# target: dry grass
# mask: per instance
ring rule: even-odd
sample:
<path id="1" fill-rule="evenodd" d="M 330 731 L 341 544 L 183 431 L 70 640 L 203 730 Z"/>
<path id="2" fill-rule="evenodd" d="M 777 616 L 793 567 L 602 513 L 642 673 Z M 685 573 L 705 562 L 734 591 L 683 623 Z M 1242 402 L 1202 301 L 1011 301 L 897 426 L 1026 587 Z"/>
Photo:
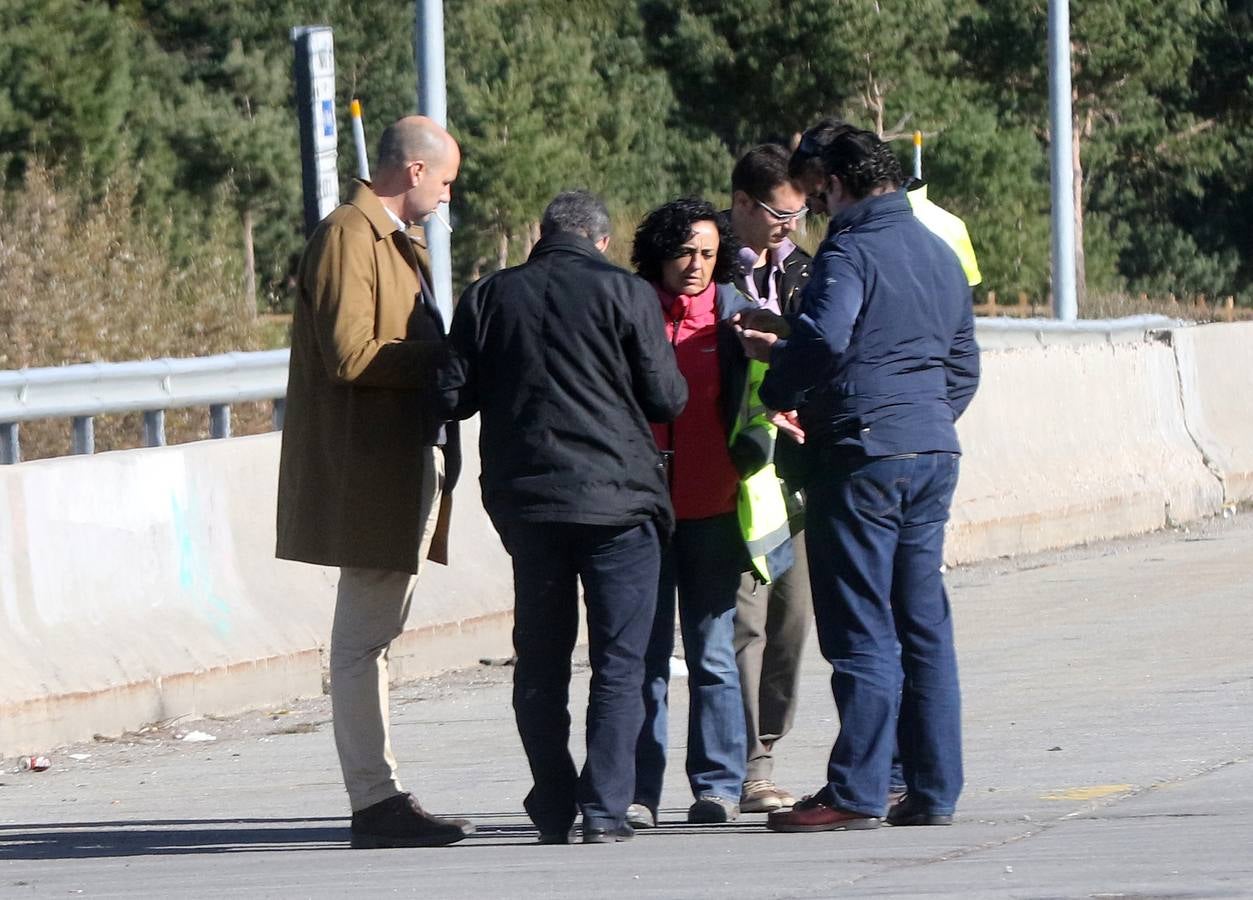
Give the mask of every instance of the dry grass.
<path id="1" fill-rule="evenodd" d="M 114 185 L 92 202 L 58 188 L 56 174 L 32 166 L 23 189 L 0 197 L 0 370 L 88 362 L 195 356 L 260 347 L 256 318 L 244 301 L 239 253 L 231 245 L 224 228 L 211 229 L 188 262 L 174 265 L 156 227 L 135 221 L 132 214 L 134 185 Z M 24 459 L 58 455 L 69 451 L 69 421 L 23 423 L 21 433 Z M 140 416 L 102 416 L 95 424 L 98 450 L 141 446 Z M 167 433 L 171 443 L 208 436 L 207 410 L 180 410 L 167 413 Z M 269 411 L 240 408 L 234 417 L 237 434 L 268 429 Z"/>
<path id="2" fill-rule="evenodd" d="M 1229 297 L 1213 302 L 1203 296 L 1186 299 L 1151 297 L 1146 294 L 1132 294 L 1112 292 L 1091 292 L 1080 306 L 1079 315 L 1081 319 L 1113 319 L 1146 314 L 1154 314 L 1194 322 L 1229 322 L 1253 319 L 1253 308 L 1236 306 L 1233 298 Z M 975 303 L 975 313 L 980 316 L 1031 317 L 1049 318 L 1053 316 L 1050 297 L 1041 298 L 1020 294 L 1015 300 L 999 297 L 991 290 Z"/>

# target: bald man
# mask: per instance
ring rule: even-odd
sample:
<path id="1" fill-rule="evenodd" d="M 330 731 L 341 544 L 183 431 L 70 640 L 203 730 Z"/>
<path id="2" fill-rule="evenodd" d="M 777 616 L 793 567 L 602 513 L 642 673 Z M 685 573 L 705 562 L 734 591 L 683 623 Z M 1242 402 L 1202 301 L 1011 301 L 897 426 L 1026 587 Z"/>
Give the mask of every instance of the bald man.
<path id="1" fill-rule="evenodd" d="M 432 404 L 436 370 L 446 357 L 444 328 L 435 305 L 426 250 L 417 226 L 447 200 L 460 163 L 460 149 L 448 133 L 429 118 L 408 116 L 387 128 L 380 137 L 374 183 L 355 182 L 347 200 L 318 225 L 308 243 L 298 269 L 299 293 L 292 324 L 290 368 L 278 487 L 277 556 L 340 569 L 330 648 L 331 691 L 336 745 L 352 811 L 351 836 L 353 848 L 433 846 L 457 842 L 474 830 L 469 821 L 431 816 L 400 784 L 389 739 L 388 647 L 403 630 L 422 561 L 446 562 L 450 492 L 460 464 L 455 431 L 437 418 Z"/>

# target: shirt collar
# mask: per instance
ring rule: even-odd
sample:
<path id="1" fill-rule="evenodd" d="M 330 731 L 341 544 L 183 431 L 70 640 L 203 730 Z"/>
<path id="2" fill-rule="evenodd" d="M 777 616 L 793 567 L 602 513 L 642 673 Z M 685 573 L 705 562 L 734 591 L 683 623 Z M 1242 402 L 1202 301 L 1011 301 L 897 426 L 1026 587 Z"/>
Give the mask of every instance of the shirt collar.
<path id="1" fill-rule="evenodd" d="M 385 205 L 382 207 L 389 217 L 396 225 L 398 230 L 402 232 L 407 232 L 408 228 L 407 224 L 391 210 Z"/>

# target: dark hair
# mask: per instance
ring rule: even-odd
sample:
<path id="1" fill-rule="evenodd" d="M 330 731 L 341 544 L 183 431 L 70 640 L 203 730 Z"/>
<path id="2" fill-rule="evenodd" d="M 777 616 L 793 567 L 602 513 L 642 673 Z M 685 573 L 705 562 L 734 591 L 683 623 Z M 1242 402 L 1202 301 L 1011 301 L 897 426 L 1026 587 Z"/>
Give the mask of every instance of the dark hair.
<path id="1" fill-rule="evenodd" d="M 631 260 L 640 276 L 653 283 L 661 283 L 663 262 L 679 257 L 680 247 L 690 238 L 695 222 L 710 221 L 715 223 L 719 236 L 719 245 L 712 280 L 718 283 L 729 283 L 738 269 L 738 255 L 740 244 L 731 231 L 729 221 L 708 202 L 698 198 L 683 198 L 671 201 L 651 211 L 640 224 L 635 233 Z"/>
<path id="2" fill-rule="evenodd" d="M 807 143 L 804 136 L 789 166 L 790 171 L 797 165 L 803 171 L 813 171 L 814 160 L 818 162 L 823 174 L 838 177 L 846 190 L 855 199 L 866 197 L 875 189 L 883 187 L 894 189 L 904 180 L 899 161 L 888 145 L 872 132 L 846 126 L 842 129 L 827 129 Z M 827 124 L 821 123 L 806 132 L 806 136 Z"/>
<path id="3" fill-rule="evenodd" d="M 607 208 L 601 199 L 587 190 L 574 190 L 560 193 L 552 200 L 544 211 L 540 227 L 541 237 L 558 232 L 571 232 L 581 235 L 594 242 L 610 234 L 610 222 Z"/>
<path id="4" fill-rule="evenodd" d="M 794 179 L 798 179 L 827 174 L 822 163 L 822 154 L 838 136 L 856 130 L 853 125 L 838 119 L 828 118 L 820 121 L 804 132 L 789 161 L 789 175 Z"/>
<path id="5" fill-rule="evenodd" d="M 790 181 L 789 172 L 789 151 L 784 147 L 776 143 L 766 143 L 752 148 L 741 157 L 734 166 L 731 176 L 732 191 L 742 191 L 753 199 L 763 199 L 781 185 Z"/>

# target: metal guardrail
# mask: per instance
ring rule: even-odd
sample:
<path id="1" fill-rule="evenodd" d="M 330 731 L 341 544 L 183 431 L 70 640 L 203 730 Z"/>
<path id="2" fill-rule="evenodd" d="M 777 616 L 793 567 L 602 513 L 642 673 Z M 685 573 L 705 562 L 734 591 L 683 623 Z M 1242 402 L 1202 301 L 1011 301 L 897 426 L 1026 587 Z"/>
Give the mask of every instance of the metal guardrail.
<path id="1" fill-rule="evenodd" d="M 0 464 L 14 464 L 21 460 L 19 423 L 36 419 L 72 418 L 74 454 L 94 453 L 93 417 L 107 413 L 144 412 L 144 445 L 164 446 L 164 410 L 207 405 L 210 411 L 210 431 L 213 438 L 230 437 L 230 404 L 242 402 L 274 400 L 274 428 L 281 429 L 286 391 L 289 353 L 288 349 L 257 352 L 239 352 L 196 358 L 114 363 L 96 363 L 0 372 Z"/>
<path id="2" fill-rule="evenodd" d="M 19 423 L 35 419 L 66 418 L 73 419 L 73 454 L 94 453 L 93 416 L 107 413 L 144 412 L 144 446 L 164 446 L 164 413 L 166 409 L 208 405 L 212 438 L 230 437 L 230 407 L 232 403 L 273 400 L 275 429 L 282 429 L 289 349 L 260 352 L 239 352 L 199 358 L 87 364 L 0 372 L 0 465 L 21 461 Z M 1165 316 L 1144 315 L 1111 320 L 1082 320 L 1071 322 L 1043 319 L 977 318 L 979 336 L 991 344 L 998 336 L 1026 338 L 1042 342 L 1055 335 L 1089 336 L 1099 340 L 1130 339 L 1182 324 Z"/>

